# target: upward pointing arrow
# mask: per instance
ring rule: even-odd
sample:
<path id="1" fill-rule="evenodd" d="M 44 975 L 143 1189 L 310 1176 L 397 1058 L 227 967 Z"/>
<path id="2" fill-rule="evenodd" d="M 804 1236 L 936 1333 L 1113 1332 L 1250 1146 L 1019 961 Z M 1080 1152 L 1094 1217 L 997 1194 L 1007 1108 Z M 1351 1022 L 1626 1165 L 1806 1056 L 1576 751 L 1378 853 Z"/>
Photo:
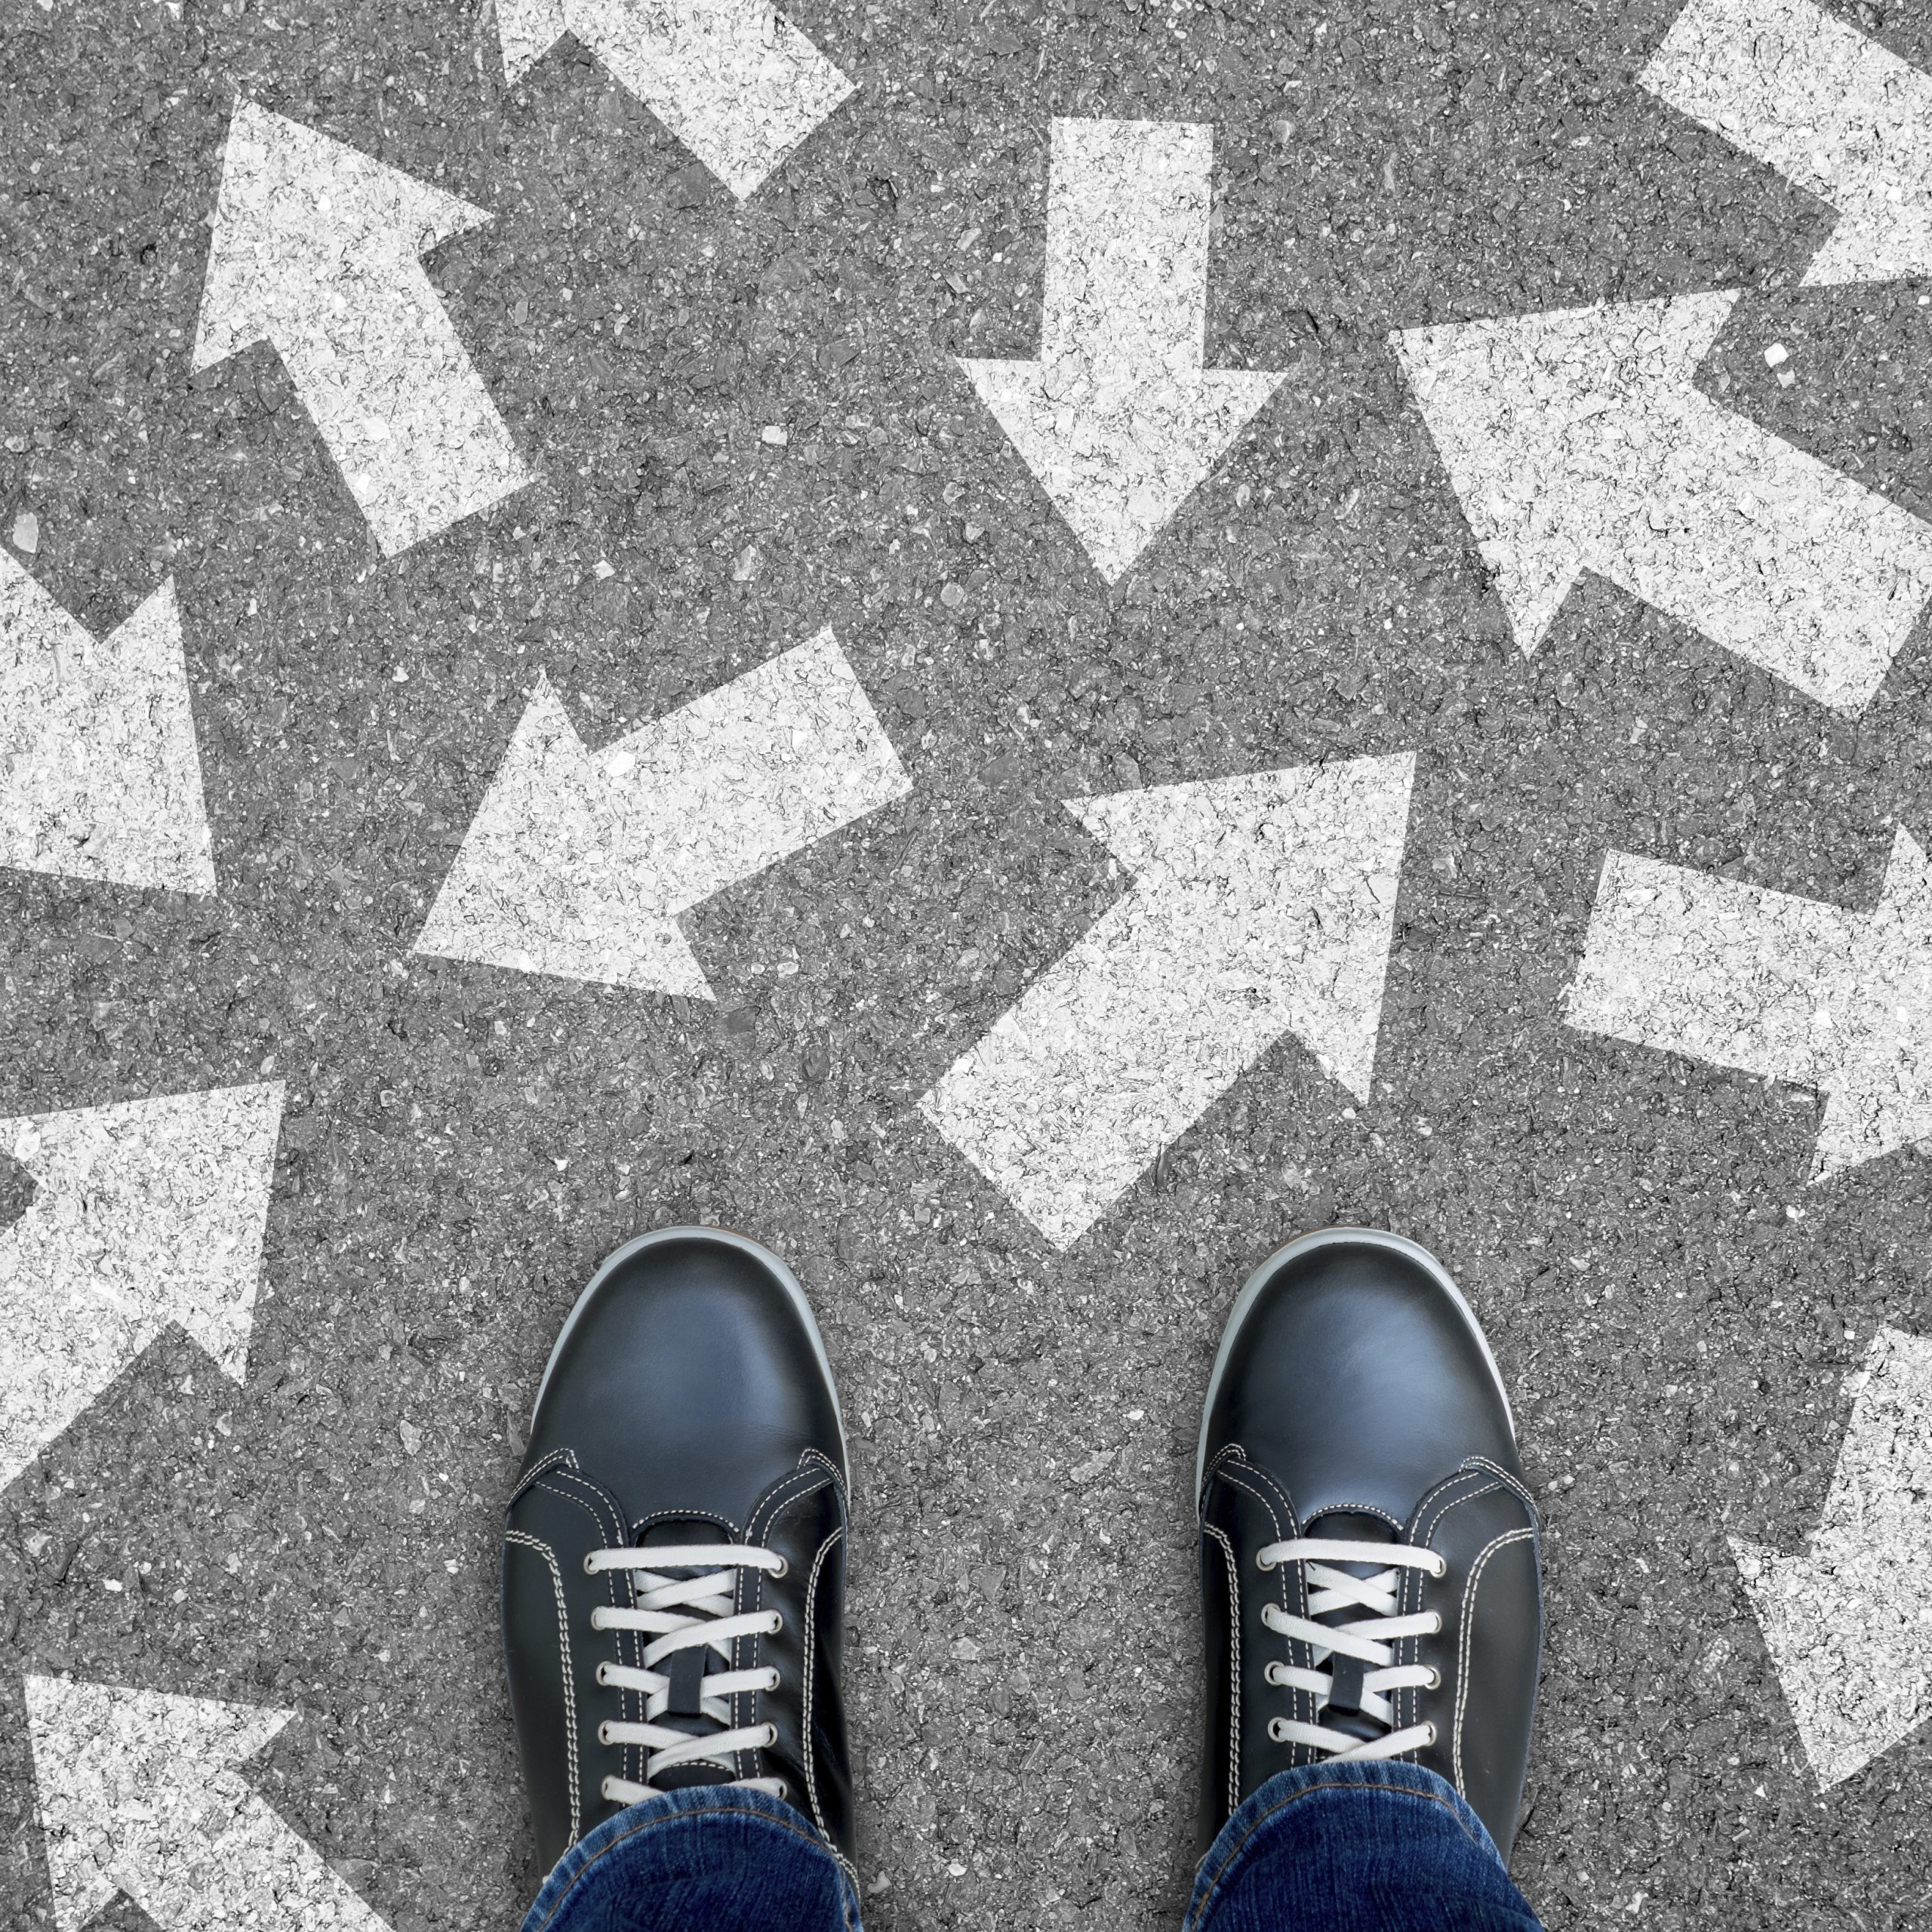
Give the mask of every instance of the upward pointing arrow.
<path id="1" fill-rule="evenodd" d="M 1897 832 L 1878 905 L 1869 914 L 1740 884 L 1628 854 L 1611 853 L 1606 864 L 1568 1008 L 1571 1026 L 1823 1091 L 1826 1098 L 1817 1142 L 1817 1180 L 1932 1137 L 1932 876 L 1921 848 L 1902 829 Z"/>
<path id="2" fill-rule="evenodd" d="M 179 1324 L 235 1383 L 245 1377 L 283 1090 L 272 1081 L 0 1121 L 0 1140 L 37 1183 L 26 1214 L 0 1237 L 0 1332 L 9 1339 L 0 1359 L 0 1489 L 11 1481 L 171 1324 Z"/>
<path id="3" fill-rule="evenodd" d="M 1932 275 L 1932 79 L 1810 0 L 1690 0 L 1638 79 L 1650 91 L 1840 211 L 1837 226 L 1808 266 L 1804 282 L 1810 286 Z"/>
<path id="4" fill-rule="evenodd" d="M 829 629 L 593 755 L 584 746 L 546 681 L 540 680 L 414 946 L 416 952 L 709 999 L 711 989 L 677 921 L 681 915 L 724 888 L 908 792 L 911 784 L 836 638 Z"/>
<path id="5" fill-rule="evenodd" d="M 179 618 L 171 580 L 165 583 L 117 629 L 97 641 L 5 552 L 0 550 L 0 864 L 124 884 L 212 895 L 216 882 Z"/>
<path id="6" fill-rule="evenodd" d="M 1327 1073 L 1361 1100 L 1368 1098 L 1414 764 L 1404 755 L 1272 771 L 1069 801 L 1069 808 L 1134 876 L 1134 887 L 949 1069 L 920 1103 L 923 1115 L 1059 1247 L 1069 1246 L 1284 1032 L 1298 1035 Z"/>
<path id="7" fill-rule="evenodd" d="M 248 1785 L 238 1767 L 265 1747 L 295 1715 L 291 1712 L 32 1675 L 25 1679 L 28 1727 L 57 1932 L 80 1932 L 124 1893 L 164 1932 L 386 1932 L 388 1926 Z"/>
<path id="8" fill-rule="evenodd" d="M 739 199 L 749 195 L 854 90 L 847 77 L 767 0 L 496 0 L 506 78 L 515 82 L 568 30 L 593 51 L 624 88 L 651 110 Z"/>
<path id="9" fill-rule="evenodd" d="M 1734 1536 L 1730 1543 L 1806 1751 L 1822 1788 L 1841 1782 L 1932 1716 L 1932 1629 L 1925 1609 L 1932 1585 L 1932 1342 L 1887 1328 L 1875 1337 L 1854 1387 L 1853 1411 L 1819 1524 L 1803 1555 L 1788 1556 Z"/>
<path id="10" fill-rule="evenodd" d="M 1051 124 L 1041 353 L 1032 361 L 961 359 L 977 392 L 1109 583 L 1118 580 L 1286 377 L 1279 374 L 1204 369 L 1213 129 L 1203 125 L 1060 118 Z"/>
<path id="11" fill-rule="evenodd" d="M 1857 712 L 1873 697 L 1932 591 L 1932 527 L 1699 392 L 1693 378 L 1737 300 L 1734 292 L 1595 307 L 1402 332 L 1391 338 L 1525 654 L 1535 651 L 1581 571 L 1591 568 L 1823 703 Z"/>
<path id="12" fill-rule="evenodd" d="M 490 220 L 485 211 L 244 99 L 230 123 L 194 355 L 197 370 L 214 365 L 262 340 L 272 343 L 386 555 L 393 555 L 521 488 L 531 480 L 418 258 L 445 240 Z"/>

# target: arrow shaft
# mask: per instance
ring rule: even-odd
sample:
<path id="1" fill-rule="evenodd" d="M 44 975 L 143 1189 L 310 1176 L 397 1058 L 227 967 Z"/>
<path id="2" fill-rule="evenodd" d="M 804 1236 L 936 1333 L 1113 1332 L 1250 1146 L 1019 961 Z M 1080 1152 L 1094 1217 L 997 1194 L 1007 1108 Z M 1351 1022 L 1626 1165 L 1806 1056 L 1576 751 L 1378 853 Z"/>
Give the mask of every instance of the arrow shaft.
<path id="1" fill-rule="evenodd" d="M 303 318 L 303 325 L 278 331 L 274 345 L 385 554 L 393 555 L 525 485 L 531 478 L 422 266 L 405 248 L 374 249 L 346 266 L 325 303 L 319 302 Z"/>
<path id="2" fill-rule="evenodd" d="M 620 740 L 601 755 L 602 768 L 623 806 L 608 860 L 611 869 L 648 880 L 661 915 L 675 915 L 906 793 L 910 783 L 851 668 L 829 630 Z"/>
<path id="3" fill-rule="evenodd" d="M 1567 1012 L 1571 1026 L 1770 1078 L 1828 1088 L 1854 1043 L 1847 1029 L 1857 989 L 1857 967 L 1867 919 L 1821 902 L 1746 887 L 1635 855 L 1612 852 L 1607 862 Z"/>
<path id="4" fill-rule="evenodd" d="M 1059 118 L 1051 128 L 1041 360 L 1047 364 L 1080 362 L 1097 378 L 1138 382 L 1158 371 L 1198 371 L 1204 366 L 1211 186 L 1212 128 L 1204 125 Z"/>
<path id="5" fill-rule="evenodd" d="M 852 91 L 851 82 L 801 32 L 762 0 L 570 0 L 569 24 L 629 94 L 645 104 L 737 195 L 749 194 Z"/>
<path id="6" fill-rule="evenodd" d="M 243 1925 L 258 1932 L 389 1932 L 386 1922 L 234 1771 L 222 1770 L 210 1777 L 187 1813 L 171 1807 L 155 1819 L 122 1824 L 115 1835 L 112 1870 L 116 1883 L 164 1932 L 229 1932 Z"/>
<path id="7" fill-rule="evenodd" d="M 1903 60 L 1810 0 L 1689 0 L 1641 78 L 1660 98 L 1846 213 L 1846 234 L 1829 241 L 1805 277 L 1812 284 L 1900 272 L 1884 243 L 1909 226 L 1921 245 L 1929 238 L 1927 183 L 1932 176 L 1932 82 Z"/>

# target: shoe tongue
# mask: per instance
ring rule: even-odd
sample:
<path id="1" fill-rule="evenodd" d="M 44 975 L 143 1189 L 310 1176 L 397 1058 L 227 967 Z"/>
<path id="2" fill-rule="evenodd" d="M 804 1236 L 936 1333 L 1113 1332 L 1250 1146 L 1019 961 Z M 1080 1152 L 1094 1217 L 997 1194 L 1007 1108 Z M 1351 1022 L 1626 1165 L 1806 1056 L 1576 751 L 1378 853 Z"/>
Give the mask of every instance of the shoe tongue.
<path id="1" fill-rule="evenodd" d="M 706 1645 L 673 1651 L 659 1667 L 671 1677 L 669 1707 L 654 1721 L 697 1737 L 716 1734 L 725 1728 L 699 1709 L 706 1674 L 726 1668 L 715 1651 Z M 712 1544 L 735 1540 L 727 1527 L 715 1520 L 693 1516 L 654 1521 L 635 1538 L 637 1546 L 645 1549 Z M 729 1783 L 734 1774 L 724 1767 L 700 1762 L 678 1765 L 657 1773 L 652 1781 L 656 1788 L 667 1790 Z M 695 1573 L 681 1570 L 666 1574 L 685 1575 Z"/>
<path id="2" fill-rule="evenodd" d="M 1395 1543 L 1396 1535 L 1384 1518 L 1364 1512 L 1335 1510 L 1321 1512 L 1303 1527 L 1307 1537 L 1353 1543 Z M 1366 1742 L 1386 1735 L 1386 1729 L 1372 1718 L 1358 1712 L 1337 1711 L 1331 1707 L 1322 1712 L 1319 1721 L 1329 1727 Z M 1371 1614 L 1358 1605 L 1349 1605 L 1313 1620 L 1331 1626 L 1346 1625 Z M 1363 1578 L 1376 1574 L 1381 1567 L 1372 1563 L 1339 1562 L 1330 1566 L 1346 1575 Z M 1355 1660 L 1331 1656 L 1328 1666 L 1350 1669 Z"/>

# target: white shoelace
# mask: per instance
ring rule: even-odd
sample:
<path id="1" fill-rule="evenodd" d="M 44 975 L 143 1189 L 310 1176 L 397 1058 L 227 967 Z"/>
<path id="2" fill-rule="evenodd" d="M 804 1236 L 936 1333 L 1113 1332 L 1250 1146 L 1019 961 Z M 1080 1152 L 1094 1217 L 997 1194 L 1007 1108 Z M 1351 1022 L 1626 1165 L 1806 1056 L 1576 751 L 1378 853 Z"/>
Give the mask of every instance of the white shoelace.
<path id="1" fill-rule="evenodd" d="M 1395 1664 L 1394 1644 L 1402 1638 L 1439 1632 L 1443 1620 L 1437 1611 L 1395 1615 L 1401 1569 L 1419 1569 L 1438 1580 L 1447 1571 L 1446 1561 L 1433 1551 L 1402 1544 L 1304 1537 L 1269 1544 L 1257 1554 L 1263 1571 L 1289 1562 L 1304 1564 L 1309 1615 L 1292 1616 L 1272 1603 L 1263 1609 L 1263 1621 L 1271 1631 L 1311 1647 L 1316 1666 L 1332 1657 L 1348 1657 L 1369 1666 L 1361 1675 L 1361 1714 L 1384 1727 L 1386 1735 L 1366 1740 L 1325 1725 L 1276 1717 L 1268 1728 L 1275 1742 L 1302 1744 L 1329 1754 L 1333 1760 L 1392 1758 L 1434 1743 L 1437 1727 L 1430 1721 L 1395 1728 L 1395 1712 L 1388 1693 L 1406 1688 L 1435 1688 L 1441 1679 L 1432 1666 Z M 1332 1665 L 1328 1670 L 1270 1662 L 1264 1674 L 1269 1684 L 1309 1690 L 1325 1709 L 1335 1684 Z M 1364 1609 L 1371 1614 L 1337 1626 L 1314 1620 L 1349 1607 Z M 1374 1576 L 1358 1578 L 1334 1566 L 1343 1564 L 1383 1565 Z"/>
<path id="2" fill-rule="evenodd" d="M 721 1544 L 607 1549 L 588 1554 L 583 1566 L 590 1574 L 622 1570 L 632 1574 L 635 1608 L 598 1607 L 592 1612 L 592 1628 L 646 1632 L 654 1638 L 642 1652 L 642 1668 L 601 1662 L 595 1678 L 600 1685 L 644 1694 L 646 1721 L 605 1721 L 598 1727 L 600 1743 L 641 1746 L 648 1751 L 643 1783 L 611 1775 L 601 1782 L 605 1799 L 629 1805 L 660 1794 L 651 1780 L 681 1764 L 704 1764 L 731 1771 L 734 1752 L 771 1748 L 777 1734 L 770 1723 L 732 1728 L 729 1699 L 738 1693 L 776 1690 L 780 1675 L 773 1668 L 706 1672 L 700 1708 L 720 1729 L 700 1736 L 658 1721 L 669 1707 L 671 1677 L 660 1667 L 678 1651 L 707 1647 L 729 1666 L 737 1638 L 777 1633 L 783 1626 L 777 1611 L 734 1613 L 735 1571 L 752 1569 L 780 1578 L 789 1568 L 785 1558 L 758 1546 Z M 783 1799 L 789 1792 L 781 1778 L 737 1778 L 731 1782 Z"/>

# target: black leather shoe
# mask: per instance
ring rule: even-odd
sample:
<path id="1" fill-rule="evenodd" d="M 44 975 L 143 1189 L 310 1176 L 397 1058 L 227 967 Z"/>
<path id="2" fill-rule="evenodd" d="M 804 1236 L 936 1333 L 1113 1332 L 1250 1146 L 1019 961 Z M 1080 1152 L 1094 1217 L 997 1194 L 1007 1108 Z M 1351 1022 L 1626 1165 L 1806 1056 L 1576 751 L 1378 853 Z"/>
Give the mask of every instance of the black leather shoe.
<path id="1" fill-rule="evenodd" d="M 509 1683 L 540 1857 L 548 1869 L 578 1838 L 627 1805 L 683 1786 L 732 1783 L 755 1786 L 797 1807 L 842 1858 L 851 1853 L 849 1769 L 839 1684 L 847 1504 L 843 1427 L 825 1351 L 801 1287 L 781 1260 L 746 1238 L 713 1229 L 669 1229 L 635 1239 L 606 1261 L 577 1301 L 553 1350 L 537 1394 L 529 1450 L 506 1518 L 501 1608 Z"/>
<path id="2" fill-rule="evenodd" d="M 1472 1312 L 1441 1265 L 1417 1244 L 1382 1231 L 1337 1229 L 1303 1236 L 1275 1254 L 1247 1281 L 1230 1317 L 1208 1391 L 1197 1473 L 1208 1683 L 1201 1840 L 1203 1853 L 1238 1803 L 1277 1772 L 1337 1758 L 1406 1758 L 1438 1772 L 1460 1792 L 1508 1858 L 1524 1784 L 1535 1705 L 1541 1635 L 1538 1518 L 1521 1476 L 1507 1401 L 1494 1358 Z"/>

